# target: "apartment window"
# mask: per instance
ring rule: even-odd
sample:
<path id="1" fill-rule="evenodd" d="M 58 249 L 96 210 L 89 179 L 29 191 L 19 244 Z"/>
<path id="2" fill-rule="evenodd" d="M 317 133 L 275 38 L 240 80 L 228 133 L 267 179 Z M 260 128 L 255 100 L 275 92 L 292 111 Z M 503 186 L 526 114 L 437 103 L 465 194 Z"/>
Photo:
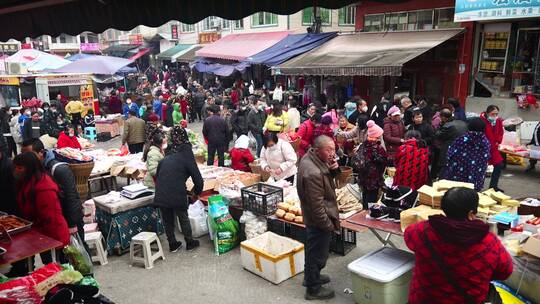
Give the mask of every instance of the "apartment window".
<path id="1" fill-rule="evenodd" d="M 426 30 L 433 29 L 433 10 L 422 10 L 416 11 L 408 12 L 408 21 L 407 30 Z"/>
<path id="2" fill-rule="evenodd" d="M 81 35 L 80 38 L 80 42 L 83 43 L 87 43 L 86 38 L 86 36 L 85 35 Z"/>
<path id="3" fill-rule="evenodd" d="M 204 31 L 206 31 L 215 30 L 215 29 L 219 23 L 218 17 L 213 16 L 205 18 L 202 22 L 202 26 Z"/>
<path id="4" fill-rule="evenodd" d="M 278 25 L 278 17 L 276 14 L 265 12 L 260 12 L 253 15 L 252 16 L 251 25 L 255 27 L 260 26 L 267 26 Z"/>
<path id="5" fill-rule="evenodd" d="M 222 28 L 225 29 L 230 29 L 230 21 L 225 19 L 222 19 Z"/>
<path id="6" fill-rule="evenodd" d="M 347 6 L 340 9 L 339 8 L 338 15 L 339 19 L 338 21 L 338 25 L 343 26 L 353 26 L 355 25 L 356 11 L 356 6 L 354 5 L 350 5 L 352 6 Z"/>
<path id="7" fill-rule="evenodd" d="M 390 14 L 386 14 L 385 17 L 385 26 L 386 30 L 391 31 L 401 31 L 406 30 L 408 22 L 408 14 L 406 13 L 392 13 Z"/>
<path id="8" fill-rule="evenodd" d="M 454 22 L 454 8 L 445 8 L 443 9 L 436 9 L 434 15 L 434 24 L 436 29 L 453 28 L 455 28 L 460 27 L 459 23 Z"/>
<path id="9" fill-rule="evenodd" d="M 314 18 L 313 11 L 313 7 L 307 7 L 309 8 L 305 8 L 302 12 L 302 25 L 309 25 L 313 24 Z M 330 9 L 322 8 L 318 8 L 319 14 L 321 18 L 321 24 L 324 25 L 331 25 L 331 11 Z"/>
<path id="10" fill-rule="evenodd" d="M 363 30 L 367 32 L 383 31 L 384 21 L 384 14 L 377 14 L 375 15 L 365 15 L 364 18 L 364 26 Z"/>
<path id="11" fill-rule="evenodd" d="M 74 43 L 76 42 L 76 38 L 73 36 L 62 34 L 56 38 L 56 43 Z"/>
<path id="12" fill-rule="evenodd" d="M 195 30 L 194 24 L 186 24 L 182 23 L 181 26 L 181 31 L 184 32 L 194 32 Z"/>
<path id="13" fill-rule="evenodd" d="M 98 36 L 97 34 L 89 33 L 86 36 L 86 42 L 89 43 L 98 43 L 99 41 Z M 81 40 L 82 38 L 84 36 L 81 36 Z"/>
<path id="14" fill-rule="evenodd" d="M 239 19 L 241 20 L 235 20 L 234 23 L 234 29 L 243 29 L 244 27 L 243 19 Z"/>

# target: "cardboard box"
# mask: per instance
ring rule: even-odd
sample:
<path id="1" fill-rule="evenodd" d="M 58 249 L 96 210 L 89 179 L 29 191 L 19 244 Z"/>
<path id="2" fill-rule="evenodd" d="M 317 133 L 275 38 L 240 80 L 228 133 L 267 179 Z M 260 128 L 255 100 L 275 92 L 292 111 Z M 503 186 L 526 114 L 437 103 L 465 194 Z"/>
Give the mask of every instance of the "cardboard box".
<path id="1" fill-rule="evenodd" d="M 215 179 L 206 179 L 205 181 L 204 179 L 203 190 L 201 191 L 205 192 L 203 191 L 213 190 L 215 187 L 217 183 L 217 180 Z M 192 181 L 191 178 L 186 181 L 186 190 L 189 192 L 193 191 L 194 185 Z"/>
<path id="2" fill-rule="evenodd" d="M 113 165 L 110 170 L 110 174 L 113 176 L 119 176 L 124 171 L 125 167 L 124 165 L 117 166 Z"/>
<path id="3" fill-rule="evenodd" d="M 523 251 L 538 258 L 540 258 L 540 235 L 537 234 L 530 237 L 529 238 L 522 248 Z"/>

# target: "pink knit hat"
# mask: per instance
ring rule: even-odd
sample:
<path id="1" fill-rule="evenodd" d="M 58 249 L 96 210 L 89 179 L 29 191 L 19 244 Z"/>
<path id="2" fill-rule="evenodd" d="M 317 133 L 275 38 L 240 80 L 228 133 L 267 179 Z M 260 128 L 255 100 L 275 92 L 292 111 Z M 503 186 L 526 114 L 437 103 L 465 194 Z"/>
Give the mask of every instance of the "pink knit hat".
<path id="1" fill-rule="evenodd" d="M 401 114 L 400 109 L 396 106 L 392 106 L 388 111 L 388 116 L 399 115 Z"/>
<path id="2" fill-rule="evenodd" d="M 376 124 L 375 123 L 373 120 L 369 120 L 366 124 L 368 129 L 367 134 L 368 138 L 378 138 L 382 136 L 383 134 L 383 129 Z"/>

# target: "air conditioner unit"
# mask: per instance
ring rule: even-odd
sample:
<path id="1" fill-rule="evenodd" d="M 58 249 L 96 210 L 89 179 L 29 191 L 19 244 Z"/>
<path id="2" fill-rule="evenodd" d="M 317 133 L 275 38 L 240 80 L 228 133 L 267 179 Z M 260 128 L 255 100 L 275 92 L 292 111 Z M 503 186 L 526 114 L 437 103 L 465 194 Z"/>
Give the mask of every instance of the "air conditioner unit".
<path id="1" fill-rule="evenodd" d="M 6 62 L 6 70 L 8 74 L 27 74 L 28 72 L 28 71 L 25 64 L 13 62 Z"/>

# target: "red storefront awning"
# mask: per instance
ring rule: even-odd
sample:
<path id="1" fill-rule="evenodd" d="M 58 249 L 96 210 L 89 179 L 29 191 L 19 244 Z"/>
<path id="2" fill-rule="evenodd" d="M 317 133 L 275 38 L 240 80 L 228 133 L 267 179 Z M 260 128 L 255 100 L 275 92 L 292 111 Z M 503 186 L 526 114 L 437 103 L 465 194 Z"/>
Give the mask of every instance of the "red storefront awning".
<path id="1" fill-rule="evenodd" d="M 141 49 L 135 54 L 129 58 L 129 59 L 134 61 L 138 59 L 146 54 L 151 50 L 147 48 L 142 48 L 144 49 Z"/>
<path id="2" fill-rule="evenodd" d="M 204 47 L 196 52 L 196 57 L 202 57 L 224 59 L 241 61 L 270 47 L 286 37 L 290 33 L 287 31 L 282 31 L 280 32 L 252 33 L 244 34 L 230 34 L 215 42 Z"/>

